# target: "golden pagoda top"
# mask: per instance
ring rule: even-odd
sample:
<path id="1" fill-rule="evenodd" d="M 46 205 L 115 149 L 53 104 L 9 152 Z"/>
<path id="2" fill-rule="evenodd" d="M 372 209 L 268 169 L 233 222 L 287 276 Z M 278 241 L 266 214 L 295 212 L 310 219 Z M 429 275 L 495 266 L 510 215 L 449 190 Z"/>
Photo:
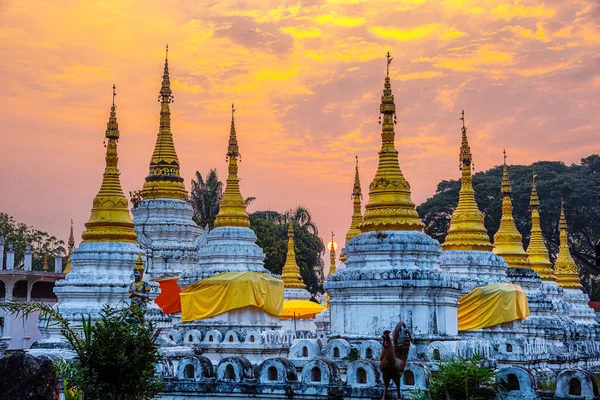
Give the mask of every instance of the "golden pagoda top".
<path id="1" fill-rule="evenodd" d="M 117 142 L 120 136 L 118 128 L 114 98 L 116 94 L 116 88 L 113 84 L 113 102 L 105 135 L 106 147 L 106 165 L 100 189 L 94 200 L 90 220 L 85 224 L 86 229 L 82 234 L 83 241 L 92 242 L 128 242 L 137 243 L 137 236 L 133 229 L 133 223 L 129 214 L 128 202 L 123 193 L 119 177 L 118 163 Z"/>
<path id="2" fill-rule="evenodd" d="M 383 94 L 381 98 L 380 112 L 383 116 L 382 122 L 380 114 L 380 122 L 382 126 L 382 145 L 379 155 L 379 162 L 377 172 L 369 188 L 369 201 L 367 205 L 363 221 L 359 226 L 362 233 L 367 232 L 385 230 L 411 230 L 422 231 L 424 225 L 420 220 L 414 204 L 410 197 L 410 186 L 404 177 L 400 169 L 398 159 L 398 152 L 395 147 L 395 135 L 394 126 L 396 122 L 396 110 L 390 82 L 389 69 L 392 59 L 388 51 L 387 58 L 387 74 L 385 80 Z"/>
<path id="3" fill-rule="evenodd" d="M 540 215 L 538 210 L 540 203 L 537 191 L 536 181 L 535 180 L 537 174 L 533 173 L 532 180 L 532 188 L 530 198 L 530 206 L 532 225 L 529 245 L 527 249 L 529 263 L 531 268 L 540 275 L 541 279 L 545 281 L 554 281 L 556 280 L 549 257 L 549 253 L 543 238 L 540 222 Z"/>
<path id="4" fill-rule="evenodd" d="M 493 252 L 498 255 L 503 257 L 510 267 L 529 268 L 528 256 L 523 247 L 521 234 L 516 227 L 512 212 L 512 201 L 510 195 L 512 191 L 506 163 L 506 151 L 504 151 L 504 158 L 502 182 L 501 186 L 502 206 L 502 215 L 499 228 L 494 237 L 494 247 Z"/>
<path id="5" fill-rule="evenodd" d="M 70 233 L 68 241 L 68 248 L 67 263 L 65 268 L 63 272 L 64 274 L 68 274 L 71 270 L 71 257 L 74 247 L 75 244 L 73 226 L 73 220 L 71 219 Z"/>
<path id="6" fill-rule="evenodd" d="M 173 135 L 171 131 L 170 108 L 169 104 L 174 100 L 170 86 L 170 82 L 168 64 L 168 46 L 167 44 L 162 84 L 159 96 L 161 106 L 159 130 L 153 154 L 150 162 L 149 175 L 145 178 L 145 182 L 141 193 L 142 199 L 165 198 L 170 198 L 182 200 L 186 200 L 187 192 L 184 184 L 184 180 L 180 175 L 180 165 L 174 145 L 173 140 Z"/>
<path id="7" fill-rule="evenodd" d="M 306 287 L 301 276 L 299 267 L 296 261 L 296 256 L 294 248 L 294 233 L 292 220 L 290 219 L 288 227 L 288 247 L 285 264 L 282 270 L 281 278 L 284 283 L 284 288 L 297 289 L 305 289 Z"/>
<path id="8" fill-rule="evenodd" d="M 330 265 L 329 274 L 334 274 L 336 273 L 335 254 L 335 247 L 334 238 L 335 234 L 332 230 L 331 236 L 330 257 Z"/>
<path id="9" fill-rule="evenodd" d="M 232 114 L 228 150 L 226 155 L 228 162 L 228 177 L 226 181 L 226 187 L 221 200 L 219 212 L 215 220 L 215 227 L 227 226 L 250 227 L 250 223 L 248 215 L 246 211 L 246 203 L 240 192 L 238 173 L 238 158 L 240 156 L 236 133 L 234 115 L 235 109 L 232 103 Z"/>
<path id="10" fill-rule="evenodd" d="M 554 267 L 555 274 L 557 283 L 563 288 L 572 289 L 581 289 L 582 287 L 577 266 L 571 254 L 568 243 L 568 229 L 564 209 L 564 203 L 561 199 L 561 208 L 559 224 L 560 236 L 560 243 L 559 252 Z"/>
<path id="11" fill-rule="evenodd" d="M 361 203 L 362 195 L 360 183 L 358 161 L 358 156 L 356 156 L 355 176 L 354 180 L 353 191 L 351 197 L 353 201 L 353 211 L 350 228 L 347 233 L 345 239 L 346 244 L 353 238 L 361 233 L 360 229 L 358 227 L 362 221 L 362 210 Z"/>
<path id="12" fill-rule="evenodd" d="M 464 109 L 461 114 L 462 125 L 462 141 L 459 156 L 460 163 L 459 167 L 462 171 L 461 182 L 458 205 L 451 217 L 450 227 L 445 240 L 442 246 L 444 250 L 465 250 L 492 251 L 493 247 L 484 224 L 484 218 L 475 200 L 475 194 L 472 183 L 472 175 L 471 171 L 473 166 L 471 153 L 467 137 L 467 129 L 465 126 Z"/>

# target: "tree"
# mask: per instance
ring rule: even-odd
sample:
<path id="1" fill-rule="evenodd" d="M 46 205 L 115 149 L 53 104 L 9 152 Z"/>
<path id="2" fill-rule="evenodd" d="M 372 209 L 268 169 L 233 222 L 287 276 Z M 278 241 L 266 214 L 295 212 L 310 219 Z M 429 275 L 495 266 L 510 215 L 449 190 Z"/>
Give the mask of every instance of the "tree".
<path id="1" fill-rule="evenodd" d="M 64 242 L 45 232 L 36 229 L 23 223 L 16 222 L 14 218 L 5 213 L 0 213 L 0 235 L 4 236 L 6 244 L 10 243 L 14 243 L 15 261 L 15 267 L 20 267 L 23 263 L 27 243 L 31 245 L 32 257 L 32 269 L 42 271 L 45 256 L 51 268 L 53 271 L 54 259 L 57 250 L 64 254 Z"/>
<path id="2" fill-rule="evenodd" d="M 311 293 L 322 292 L 322 285 L 324 278 L 323 272 L 324 264 L 321 256 L 325 251 L 325 246 L 321 238 L 317 236 L 317 228 L 308 209 L 299 206 L 296 210 L 290 210 L 282 214 L 275 211 L 258 211 L 250 214 L 251 227 L 257 236 L 257 243 L 265 253 L 265 268 L 275 274 L 281 274 L 286 259 L 287 249 L 287 230 L 289 218 L 293 219 L 296 260 L 307 288 Z"/>
<path id="3" fill-rule="evenodd" d="M 523 236 L 524 246 L 528 245 L 531 226 L 529 203 L 532 175 L 535 170 L 537 187 L 541 203 L 540 210 L 542 231 L 549 249 L 551 260 L 555 260 L 559 247 L 559 238 L 558 223 L 560 212 L 561 197 L 564 199 L 566 216 L 569 227 L 569 243 L 572 254 L 579 267 L 586 285 L 591 274 L 595 280 L 600 272 L 600 268 L 595 266 L 595 249 L 600 233 L 600 155 L 592 155 L 581 160 L 581 164 L 575 164 L 568 166 L 561 162 L 540 161 L 528 166 L 519 165 L 508 167 L 513 193 L 513 214 L 517 227 Z M 449 225 L 451 215 L 457 205 L 460 180 L 445 180 L 439 183 L 435 195 L 416 208 L 426 225 L 425 232 L 440 242 L 444 241 Z M 500 184 L 502 175 L 502 167 L 495 167 L 487 171 L 476 173 L 472 179 L 478 205 L 484 216 L 485 227 L 492 239 L 499 226 L 501 215 Z"/>
<path id="4" fill-rule="evenodd" d="M 194 221 L 203 228 L 207 225 L 212 229 L 216 217 L 219 211 L 219 203 L 223 195 L 223 184 L 218 178 L 216 168 L 212 168 L 209 172 L 204 180 L 200 173 L 196 170 L 196 180 L 192 179 L 191 185 L 190 198 L 191 203 L 194 209 Z"/>
<path id="5" fill-rule="evenodd" d="M 190 195 L 190 201 L 194 210 L 194 221 L 203 228 L 207 225 L 212 229 L 214 226 L 214 222 L 219 211 L 221 198 L 223 197 L 223 183 L 218 178 L 216 168 L 212 168 L 209 172 L 204 180 L 200 173 L 196 170 L 196 180 L 192 179 Z M 251 204 L 257 198 L 248 196 L 245 200 L 247 206 Z"/>
<path id="6" fill-rule="evenodd" d="M 10 302 L 0 302 L 0 309 L 4 309 L 10 314 L 26 318 L 35 312 L 39 312 L 40 318 L 50 324 L 60 325 L 61 333 L 78 357 L 72 361 L 59 361 L 55 363 L 58 372 L 64 379 L 66 383 L 65 389 L 82 393 L 85 400 L 148 400 L 154 398 L 162 388 L 162 381 L 155 376 L 156 366 L 161 359 L 158 348 L 154 342 L 159 332 L 155 332 L 150 323 L 129 323 L 125 321 L 130 308 L 115 308 L 105 304 L 99 320 L 92 324 L 90 316 L 82 316 L 82 332 L 75 330 L 57 310 L 46 304 L 14 300 Z"/>

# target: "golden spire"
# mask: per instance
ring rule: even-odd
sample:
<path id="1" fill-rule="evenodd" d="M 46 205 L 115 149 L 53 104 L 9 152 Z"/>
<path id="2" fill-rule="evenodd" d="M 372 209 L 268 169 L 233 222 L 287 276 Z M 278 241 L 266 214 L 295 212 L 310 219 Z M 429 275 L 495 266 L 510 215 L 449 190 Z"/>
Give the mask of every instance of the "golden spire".
<path id="1" fill-rule="evenodd" d="M 123 193 L 119 177 L 117 143 L 120 135 L 116 115 L 116 108 L 114 101 L 116 87 L 113 84 L 113 102 L 105 135 L 106 151 L 106 166 L 101 187 L 93 202 L 93 206 L 90 219 L 85 225 L 86 229 L 82 234 L 82 240 L 89 242 L 128 242 L 137 243 L 137 236 L 133 229 L 133 223 L 129 214 L 128 202 Z"/>
<path id="2" fill-rule="evenodd" d="M 281 279 L 283 280 L 285 288 L 296 289 L 305 289 L 306 287 L 301 276 L 299 268 L 296 261 L 296 257 L 294 247 L 294 233 L 292 221 L 290 218 L 288 229 L 288 249 L 286 257 L 286 261 L 282 271 Z"/>
<path id="3" fill-rule="evenodd" d="M 559 223 L 560 235 L 560 243 L 559 252 L 554 267 L 555 274 L 557 283 L 563 288 L 574 289 L 581 289 L 582 287 L 578 271 L 578 268 L 571 254 L 568 243 L 568 228 L 565 216 L 564 207 L 564 203 L 561 199 L 561 210 Z"/>
<path id="4" fill-rule="evenodd" d="M 354 181 L 353 191 L 351 197 L 353 200 L 353 213 L 350 227 L 346 235 L 345 240 L 346 244 L 353 238 L 361 233 L 360 229 L 358 227 L 362 221 L 362 208 L 361 204 L 362 194 L 360 183 L 358 163 L 358 156 L 356 156 L 355 176 Z M 339 258 L 341 262 L 345 262 L 346 258 L 342 250 L 340 254 Z"/>
<path id="5" fill-rule="evenodd" d="M 226 187 L 220 202 L 220 209 L 215 221 L 215 227 L 226 226 L 251 227 L 246 209 L 246 203 L 240 192 L 238 173 L 238 158 L 240 156 L 235 127 L 234 115 L 235 109 L 232 103 L 232 116 L 227 156 L 228 164 L 228 177 L 226 183 Z"/>
<path id="6" fill-rule="evenodd" d="M 329 274 L 334 274 L 336 273 L 335 254 L 335 249 L 334 238 L 335 234 L 332 230 L 331 238 L 330 257 L 330 267 Z"/>
<path id="7" fill-rule="evenodd" d="M 71 255 L 73 251 L 75 243 L 74 237 L 73 226 L 73 221 L 71 218 L 70 235 L 68 241 L 68 247 L 67 264 L 64 271 L 62 273 L 67 274 L 72 271 L 71 270 Z"/>
<path id="8" fill-rule="evenodd" d="M 544 241 L 540 224 L 540 215 L 538 211 L 540 203 L 535 180 L 536 176 L 533 172 L 532 183 L 532 189 L 530 199 L 530 205 L 532 225 L 529 245 L 527 249 L 529 263 L 531 268 L 540 275 L 541 279 L 547 281 L 554 281 L 556 280 L 549 257 L 549 253 Z"/>
<path id="9" fill-rule="evenodd" d="M 361 233 L 360 229 L 358 227 L 362 220 L 362 212 L 361 203 L 362 195 L 360 183 L 358 161 L 358 156 L 356 156 L 355 176 L 354 181 L 353 191 L 351 196 L 353 201 L 353 213 L 350 227 L 347 233 L 345 239 L 346 244 L 353 238 Z"/>
<path id="10" fill-rule="evenodd" d="M 169 104 L 174 100 L 170 86 L 170 82 L 168 66 L 168 46 L 167 44 L 162 84 L 159 96 L 159 101 L 161 102 L 160 121 L 159 130 L 153 154 L 150 163 L 149 174 L 146 178 L 141 195 L 143 199 L 162 198 L 172 198 L 182 200 L 186 200 L 187 192 L 184 184 L 184 180 L 180 175 L 180 166 L 173 142 L 173 135 L 171 131 L 170 110 Z"/>
<path id="11" fill-rule="evenodd" d="M 473 166 L 471 153 L 467 138 L 467 130 L 465 126 L 464 113 L 463 109 L 461 119 L 463 124 L 462 129 L 462 142 L 459 157 L 462 173 L 458 204 L 451 218 L 450 227 L 444 243 L 442 244 L 443 250 L 467 250 L 492 251 L 493 247 L 491 243 L 484 224 L 484 219 L 483 215 L 480 211 L 475 200 L 475 193 L 472 184 L 472 175 L 471 170 Z"/>
<path id="12" fill-rule="evenodd" d="M 138 255 L 134 268 L 134 270 L 138 270 L 139 271 L 143 274 L 145 269 L 143 263 L 142 257 L 142 253 L 140 252 L 139 251 Z"/>
<path id="13" fill-rule="evenodd" d="M 502 215 L 499 228 L 494 237 L 494 247 L 493 252 L 498 255 L 503 257 L 510 267 L 529 268 L 528 256 L 523 247 L 521 235 L 516 227 L 512 212 L 512 201 L 510 195 L 512 191 L 508 174 L 506 162 L 506 152 L 504 149 L 504 158 L 502 182 L 501 186 L 502 208 Z"/>
<path id="14" fill-rule="evenodd" d="M 43 271 L 47 272 L 49 269 L 48 262 L 48 258 L 46 254 L 44 254 L 43 257 L 44 257 L 43 262 Z"/>
<path id="15" fill-rule="evenodd" d="M 383 116 L 382 127 L 382 145 L 379 155 L 379 162 L 376 174 L 369 188 L 369 201 L 367 205 L 363 221 L 359 226 L 360 232 L 366 232 L 384 230 L 413 230 L 422 231 L 424 225 L 420 220 L 414 204 L 410 197 L 410 186 L 401 172 L 398 161 L 398 155 L 394 142 L 395 137 L 394 126 L 396 122 L 396 110 L 389 77 L 389 66 L 392 60 L 388 51 L 387 58 L 387 74 L 381 99 L 380 112 Z"/>

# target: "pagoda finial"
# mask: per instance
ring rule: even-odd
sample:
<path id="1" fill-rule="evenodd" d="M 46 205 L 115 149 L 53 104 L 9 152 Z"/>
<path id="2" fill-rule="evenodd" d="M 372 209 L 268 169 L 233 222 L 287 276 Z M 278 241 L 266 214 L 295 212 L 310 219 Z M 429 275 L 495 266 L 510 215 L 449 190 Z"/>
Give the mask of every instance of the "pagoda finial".
<path id="1" fill-rule="evenodd" d="M 115 107 L 115 102 L 116 90 L 116 86 L 117 85 L 113 84 L 113 93 L 112 102 L 112 106 Z"/>
<path id="2" fill-rule="evenodd" d="M 335 248 L 334 237 L 335 235 L 333 231 L 331 233 L 330 260 L 330 264 L 329 275 L 334 274 L 336 273 L 335 254 Z"/>
<path id="3" fill-rule="evenodd" d="M 531 268 L 540 275 L 541 279 L 545 281 L 555 281 L 555 277 L 549 257 L 549 253 L 544 241 L 541 228 L 540 215 L 538 210 L 540 203 L 537 191 L 536 183 L 535 179 L 537 175 L 533 171 L 532 178 L 532 186 L 530 198 L 530 207 L 532 224 L 529 244 L 527 250 L 529 263 Z"/>
<path id="4" fill-rule="evenodd" d="M 506 154 L 506 150 L 503 150 L 503 156 L 504 160 L 503 167 L 503 171 L 501 187 L 501 191 L 502 197 L 509 196 L 512 192 L 511 184 L 510 182 L 506 161 L 507 157 Z"/>
<path id="5" fill-rule="evenodd" d="M 537 191 L 536 181 L 537 173 L 536 175 L 534 170 L 532 173 L 532 188 L 530 198 L 530 207 L 532 210 L 538 208 L 540 204 L 539 197 Z"/>
<path id="6" fill-rule="evenodd" d="M 369 199 L 363 221 L 360 225 L 361 232 L 366 232 L 388 230 L 411 230 L 422 231 L 424 225 L 420 220 L 414 204 L 410 197 L 410 186 L 401 172 L 398 160 L 398 152 L 395 147 L 395 137 L 394 126 L 396 122 L 396 110 L 389 77 L 389 73 L 385 78 L 383 94 L 381 98 L 380 111 L 380 118 L 382 126 L 382 145 L 379 155 L 379 162 L 376 174 L 370 186 Z M 391 57 L 387 56 L 388 70 Z"/>
<path id="7" fill-rule="evenodd" d="M 166 46 L 165 64 L 164 67 L 162 83 L 161 88 L 158 99 L 160 103 L 161 102 L 171 103 L 174 99 L 170 86 L 170 80 L 168 62 L 168 43 Z"/>
<path id="8" fill-rule="evenodd" d="M 105 135 L 106 147 L 106 165 L 100 189 L 94 200 L 90 220 L 85 224 L 86 229 L 82 234 L 82 240 L 90 242 L 130 242 L 137 243 L 137 236 L 133 229 L 133 223 L 129 214 L 128 202 L 123 193 L 119 177 L 118 163 L 117 142 L 120 136 L 118 128 L 114 98 L 117 89 L 113 86 L 113 101 Z"/>
<path id="9" fill-rule="evenodd" d="M 282 270 L 281 278 L 284 283 L 284 288 L 295 289 L 305 289 L 306 287 L 301 276 L 299 268 L 296 261 L 293 224 L 293 221 L 290 217 L 288 228 L 288 247 L 285 264 Z"/>
<path id="10" fill-rule="evenodd" d="M 387 64 L 386 77 L 390 78 L 389 77 L 389 67 L 393 59 L 391 56 L 389 50 L 386 57 L 387 59 Z"/>
<path id="11" fill-rule="evenodd" d="M 142 199 L 167 198 L 185 200 L 187 196 L 187 192 L 184 184 L 184 180 L 180 175 L 180 165 L 173 141 L 173 135 L 171 131 L 170 105 L 174 100 L 170 86 L 170 81 L 168 63 L 168 44 L 166 48 L 165 62 L 161 87 L 158 99 L 161 105 L 159 129 L 153 154 L 150 162 L 149 175 L 145 178 L 145 182 L 141 193 Z"/>
<path id="12" fill-rule="evenodd" d="M 350 228 L 347 233 L 345 239 L 346 244 L 353 238 L 361 233 L 360 229 L 358 227 L 362 221 L 362 208 L 361 204 L 362 194 L 360 182 L 358 159 L 358 155 L 356 158 L 355 173 L 353 189 L 351 197 L 353 201 L 353 211 Z"/>
<path id="13" fill-rule="evenodd" d="M 232 117 L 229 138 L 228 150 L 226 157 L 228 164 L 228 177 L 226 183 L 226 187 L 220 202 L 220 209 L 215 221 L 215 227 L 226 226 L 251 227 L 246 209 L 246 203 L 240 192 L 238 173 L 238 159 L 240 155 L 236 132 L 234 116 L 235 108 L 232 103 Z"/>
<path id="14" fill-rule="evenodd" d="M 448 233 L 442 246 L 444 250 L 467 250 L 490 251 L 493 249 L 490 239 L 484 224 L 484 219 L 483 215 L 479 209 L 475 199 L 475 194 L 472 183 L 472 157 L 467 136 L 467 129 L 465 125 L 464 110 L 461 112 L 462 128 L 462 137 L 459 155 L 460 166 L 462 173 L 458 205 L 451 217 L 450 226 Z"/>
<path id="15" fill-rule="evenodd" d="M 74 237 L 73 224 L 73 219 L 71 219 L 70 224 L 70 233 L 68 241 L 68 248 L 67 263 L 65 268 L 63 272 L 65 274 L 71 272 L 71 255 L 73 251 L 75 243 Z"/>
<path id="16" fill-rule="evenodd" d="M 568 242 L 568 227 L 565 215 L 564 202 L 561 197 L 561 207 L 559 223 L 560 237 L 560 245 L 559 250 L 554 267 L 555 274 L 557 283 L 562 287 L 566 289 L 582 289 L 578 268 L 571 254 Z"/>
<path id="17" fill-rule="evenodd" d="M 499 228 L 497 232 L 494 236 L 494 247 L 493 252 L 498 255 L 502 256 L 510 267 L 529 268 L 528 256 L 523 247 L 521 234 L 516 227 L 512 212 L 511 186 L 506 163 L 506 153 L 504 150 L 504 156 L 503 173 L 501 186 L 502 208 L 502 214 Z"/>

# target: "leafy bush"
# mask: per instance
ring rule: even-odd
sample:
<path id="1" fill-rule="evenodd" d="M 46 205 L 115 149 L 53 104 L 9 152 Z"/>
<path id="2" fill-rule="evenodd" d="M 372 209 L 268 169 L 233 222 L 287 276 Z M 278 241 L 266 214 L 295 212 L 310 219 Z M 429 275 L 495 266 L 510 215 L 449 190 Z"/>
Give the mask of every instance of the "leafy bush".
<path id="1" fill-rule="evenodd" d="M 148 400 L 154 398 L 159 392 L 162 385 L 160 379 L 155 377 L 156 366 L 161 358 L 158 348 L 154 342 L 158 334 L 149 323 L 127 323 L 126 318 L 129 314 L 129 308 L 117 308 L 105 305 L 100 315 L 100 319 L 93 324 L 90 316 L 82 317 L 81 333 L 71 327 L 68 321 L 56 310 L 45 304 L 12 300 L 14 301 L 0 303 L 0 308 L 4 308 L 11 314 L 26 317 L 37 311 L 41 312 L 39 318 L 47 320 L 51 324 L 58 324 L 63 335 L 78 356 L 73 360 L 56 362 L 57 373 L 65 380 L 65 392 L 72 392 L 75 399 L 78 393 L 82 393 L 85 400 Z"/>
<path id="2" fill-rule="evenodd" d="M 478 355 L 471 358 L 465 358 L 456 356 L 448 360 L 444 360 L 437 363 L 438 371 L 432 372 L 430 383 L 430 393 L 432 400 L 446 400 L 450 399 L 455 400 L 475 400 L 494 399 L 496 391 L 495 384 L 495 373 L 489 368 L 482 365 L 483 358 Z"/>

